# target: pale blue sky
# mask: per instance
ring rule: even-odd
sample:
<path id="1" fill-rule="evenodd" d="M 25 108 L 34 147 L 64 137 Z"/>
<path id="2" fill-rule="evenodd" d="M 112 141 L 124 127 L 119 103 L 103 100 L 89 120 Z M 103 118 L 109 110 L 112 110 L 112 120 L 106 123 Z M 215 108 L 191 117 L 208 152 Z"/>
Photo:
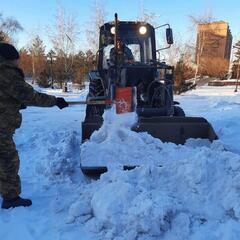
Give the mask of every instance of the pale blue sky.
<path id="1" fill-rule="evenodd" d="M 240 38 L 240 0 L 158 0 L 102 0 L 106 3 L 107 20 L 111 20 L 115 12 L 118 12 L 120 19 L 125 20 L 135 20 L 139 13 L 140 7 L 140 2 L 143 2 L 145 9 L 149 12 L 153 12 L 160 16 L 159 20 L 159 24 L 167 22 L 171 24 L 174 32 L 181 32 L 183 36 L 189 34 L 188 30 L 190 23 L 188 15 L 201 15 L 207 11 L 211 11 L 217 20 L 223 20 L 229 22 L 230 28 L 234 37 Z M 24 32 L 19 34 L 18 35 L 19 42 L 18 45 L 20 47 L 26 44 L 29 37 L 27 32 L 37 29 L 42 29 L 40 35 L 46 42 L 47 38 L 43 36 L 46 35 L 46 25 L 50 25 L 54 20 L 58 3 L 60 2 L 67 12 L 76 15 L 82 31 L 82 43 L 84 46 L 84 30 L 92 14 L 92 7 L 94 4 L 95 0 L 15 0 L 5 1 L 1 0 L 0 11 L 5 16 L 10 16 L 16 18 L 21 23 L 24 28 Z"/>

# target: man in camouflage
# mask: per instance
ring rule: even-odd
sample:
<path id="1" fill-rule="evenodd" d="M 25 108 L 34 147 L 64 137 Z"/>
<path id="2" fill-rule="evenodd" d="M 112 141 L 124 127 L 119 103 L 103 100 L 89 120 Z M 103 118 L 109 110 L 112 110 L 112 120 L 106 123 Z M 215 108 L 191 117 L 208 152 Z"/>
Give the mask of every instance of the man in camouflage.
<path id="1" fill-rule="evenodd" d="M 19 55 L 16 49 L 11 45 L 6 43 L 0 42 L 0 194 L 3 198 L 2 207 L 6 209 L 13 207 L 24 206 L 29 206 L 33 203 L 28 199 L 24 199 L 19 196 L 21 192 L 21 185 L 20 178 L 18 174 L 19 166 L 19 158 L 13 138 L 14 131 L 21 126 L 22 117 L 19 111 L 23 106 L 30 106 L 51 107 L 56 105 L 61 109 L 68 106 L 64 99 L 37 92 L 32 87 L 24 81 L 24 75 L 22 71 L 18 66 Z"/>

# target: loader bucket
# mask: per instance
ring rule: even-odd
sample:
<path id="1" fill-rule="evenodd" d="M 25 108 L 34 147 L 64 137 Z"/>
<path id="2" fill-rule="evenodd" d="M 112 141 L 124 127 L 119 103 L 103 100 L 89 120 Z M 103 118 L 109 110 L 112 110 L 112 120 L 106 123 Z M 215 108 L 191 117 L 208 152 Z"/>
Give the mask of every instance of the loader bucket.
<path id="1" fill-rule="evenodd" d="M 176 144 L 184 144 L 188 138 L 195 138 L 207 139 L 211 142 L 218 139 L 218 138 L 210 123 L 206 119 L 199 117 L 154 117 L 152 118 L 140 118 L 139 122 L 131 129 L 137 132 L 147 132 L 154 137 L 159 139 L 164 142 L 172 142 Z"/>
<path id="2" fill-rule="evenodd" d="M 139 117 L 138 121 L 132 128 L 133 131 L 140 132 L 146 132 L 150 134 L 154 137 L 159 139 L 164 142 L 172 142 L 176 144 L 184 144 L 188 138 L 194 138 L 207 139 L 211 142 L 218 139 L 217 135 L 209 122 L 205 119 L 201 117 L 169 117 L 164 116 L 158 117 L 147 118 Z M 82 123 L 82 141 L 89 139 L 92 133 L 100 128 L 102 124 L 102 118 L 94 118 L 89 120 Z M 98 167 L 89 166 L 85 165 L 81 165 L 81 169 L 85 174 L 92 175 L 100 174 L 107 171 L 107 166 Z M 131 169 L 135 167 L 130 165 L 128 166 L 124 166 L 124 169 Z"/>

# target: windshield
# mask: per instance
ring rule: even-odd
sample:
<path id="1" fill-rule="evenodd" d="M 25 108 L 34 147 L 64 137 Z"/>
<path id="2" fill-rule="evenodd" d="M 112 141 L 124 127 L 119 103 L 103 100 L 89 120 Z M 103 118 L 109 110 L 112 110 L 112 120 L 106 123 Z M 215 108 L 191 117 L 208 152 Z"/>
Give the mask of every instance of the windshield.
<path id="1" fill-rule="evenodd" d="M 111 60 L 111 49 L 113 52 L 114 46 L 115 45 L 111 44 L 105 47 L 104 46 L 103 53 L 103 69 L 107 69 L 109 65 Z M 133 58 L 133 62 L 141 62 L 141 58 L 140 45 L 138 44 L 126 44 L 125 47 L 129 49 L 131 51 Z"/>
<path id="2" fill-rule="evenodd" d="M 152 43 L 150 35 L 148 36 L 142 37 L 144 36 L 140 36 L 134 31 L 119 31 L 119 37 L 123 43 L 125 47 L 129 49 L 127 53 L 132 54 L 133 56 L 133 62 L 149 63 L 153 58 L 152 53 Z M 114 47 L 113 40 L 113 36 L 112 38 L 108 45 L 103 47 L 103 60 L 102 65 L 103 63 L 103 69 L 107 69 L 111 60 L 111 51 Z M 130 53 L 129 52 L 130 49 Z"/>

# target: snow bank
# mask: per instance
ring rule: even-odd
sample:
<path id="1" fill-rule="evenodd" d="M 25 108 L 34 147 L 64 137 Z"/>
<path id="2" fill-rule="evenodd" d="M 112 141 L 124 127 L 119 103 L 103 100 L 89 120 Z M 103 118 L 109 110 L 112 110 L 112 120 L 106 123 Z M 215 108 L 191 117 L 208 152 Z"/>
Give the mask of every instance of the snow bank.
<path id="1" fill-rule="evenodd" d="M 46 182 L 46 179 L 53 180 L 57 178 L 61 178 L 68 177 L 74 174 L 79 166 L 80 144 L 79 132 L 72 129 L 65 130 L 60 126 L 53 121 L 52 124 L 43 125 L 41 129 L 34 127 L 34 120 L 27 129 L 22 129 L 18 130 L 18 136 L 16 140 L 17 145 L 22 149 L 20 156 L 24 163 L 21 169 L 21 171 L 27 172 L 23 175 L 26 177 L 32 177 L 42 179 Z M 29 168 L 32 171 L 28 171 Z"/>
<path id="2" fill-rule="evenodd" d="M 238 134 L 240 127 L 239 115 L 240 103 L 240 96 L 239 92 L 234 92 L 235 88 L 234 86 L 217 87 L 203 86 L 177 97 L 176 100 L 180 101 L 181 105 L 188 116 L 201 116 L 206 118 L 213 126 L 217 134 L 223 143 L 226 149 L 233 151 L 240 154 L 240 134 Z"/>
<path id="3" fill-rule="evenodd" d="M 60 111 L 57 107 L 49 108 L 28 107 L 27 109 L 22 111 L 23 117 L 23 122 L 21 128 L 17 130 L 14 136 L 21 162 L 20 167 L 20 173 L 22 184 L 22 197 L 32 198 L 33 204 L 30 208 L 20 208 L 5 210 L 0 210 L 0 239 L 9 240 L 22 238 L 27 240 L 38 239 L 50 240 L 55 239 L 63 240 L 74 239 L 95 240 L 93 234 L 86 232 L 83 226 L 75 225 L 70 224 L 67 218 L 69 208 L 80 196 L 74 192 L 81 186 L 88 185 L 80 170 L 80 154 L 81 132 L 80 124 L 84 117 L 85 110 L 85 106 L 73 106 Z M 83 98 L 82 94 L 74 94 L 69 93 L 61 95 L 68 100 L 77 100 Z"/>
<path id="4" fill-rule="evenodd" d="M 90 140 L 83 144 L 81 148 L 81 156 L 84 163 L 90 165 L 93 161 L 95 166 L 110 166 L 110 171 L 102 176 L 99 181 L 88 186 L 88 190 L 80 193 L 85 196 L 84 205 L 91 205 L 91 213 L 86 221 L 86 225 L 90 231 L 100 234 L 101 239 L 204 239 L 239 239 L 240 233 L 239 227 L 240 211 L 240 156 L 232 152 L 226 151 L 224 143 L 220 140 L 213 143 L 199 139 L 189 139 L 185 145 L 177 145 L 170 143 L 163 143 L 146 133 L 136 133 L 130 130 L 136 118 L 134 114 L 123 115 L 117 119 L 113 111 L 106 111 L 104 115 L 105 120 L 102 128 L 94 133 Z M 130 163 L 141 166 L 131 171 L 122 171 L 118 166 Z M 230 103 L 219 102 L 221 107 L 231 107 Z"/>
<path id="5" fill-rule="evenodd" d="M 114 170 L 103 175 L 99 181 L 89 186 L 91 191 L 81 193 L 86 196 L 87 205 L 90 205 L 92 209 L 92 218 L 85 223 L 90 231 L 100 233 L 103 239 L 207 239 L 232 239 L 239 239 L 240 233 L 239 227 L 240 209 L 239 197 L 240 181 L 240 156 L 224 150 L 222 143 L 218 141 L 211 145 L 204 144 L 200 145 L 198 140 L 195 144 L 193 140 L 185 146 L 177 146 L 168 144 L 158 143 L 158 151 L 149 152 L 145 150 L 146 157 L 150 154 L 158 159 L 157 164 L 161 163 L 161 167 L 157 166 L 146 166 L 137 168 L 131 171 Z M 131 160 L 134 157 L 130 155 Z"/>
<path id="6" fill-rule="evenodd" d="M 7 210 L 0 210 L 0 239 L 9 240 L 21 238 L 26 239 L 49 239 L 70 240 L 74 239 L 95 240 L 109 239 L 120 240 L 155 240 L 159 239 L 170 240 L 200 240 L 204 239 L 217 240 L 238 240 L 240 236 L 240 174 L 240 137 L 239 130 L 240 118 L 239 111 L 240 95 L 233 92 L 234 88 L 227 87 L 221 88 L 203 87 L 181 96 L 177 99 L 189 115 L 206 117 L 213 125 L 220 139 L 211 144 L 207 141 L 199 140 L 189 140 L 185 146 L 164 143 L 152 137 L 146 133 L 137 133 L 130 131 L 131 126 L 136 120 L 136 115 L 132 114 L 120 115 L 118 119 L 111 110 L 104 114 L 105 122 L 102 128 L 91 137 L 90 141 L 84 143 L 80 150 L 81 136 L 80 124 L 85 115 L 85 108 L 81 106 L 73 106 L 61 111 L 56 108 L 37 108 L 31 107 L 23 111 L 23 126 L 16 131 L 15 139 L 21 160 L 21 167 L 20 172 L 23 189 L 22 197 L 31 197 L 34 205 L 29 208 L 22 208 Z M 102 176 L 97 181 L 86 178 L 81 174 L 79 166 L 80 152 L 87 162 L 93 159 L 100 165 L 106 162 L 110 163 L 110 171 Z M 122 171 L 120 165 L 130 161 L 144 165 L 129 171 Z M 63 96 L 68 100 L 84 99 L 84 95 L 52 92 L 54 94 Z"/>
<path id="7" fill-rule="evenodd" d="M 103 116 L 104 118 L 103 126 L 99 130 L 94 132 L 91 137 L 90 140 L 85 142 L 81 147 L 81 163 L 85 166 L 106 166 L 111 167 L 121 165 L 129 161 L 129 151 L 134 151 L 134 155 L 138 154 L 139 150 L 135 147 L 141 147 L 144 142 L 140 143 L 133 142 L 138 139 L 137 134 L 131 130 L 132 125 L 137 121 L 137 117 L 136 113 L 132 113 L 118 114 L 115 113 L 115 108 L 105 111 Z"/>

